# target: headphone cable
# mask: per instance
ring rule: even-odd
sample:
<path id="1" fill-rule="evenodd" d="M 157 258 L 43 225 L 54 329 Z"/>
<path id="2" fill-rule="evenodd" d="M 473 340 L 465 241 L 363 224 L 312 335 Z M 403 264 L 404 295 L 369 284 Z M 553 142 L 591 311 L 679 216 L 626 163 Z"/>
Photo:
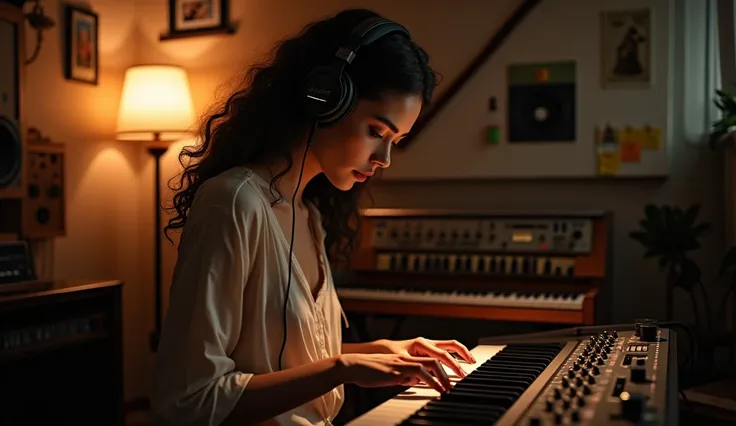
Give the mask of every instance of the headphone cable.
<path id="1" fill-rule="evenodd" d="M 288 273 L 286 293 L 285 292 L 283 311 L 283 340 L 279 355 L 279 370 L 282 370 L 282 358 L 286 343 L 287 337 L 287 308 L 289 296 L 292 272 L 292 263 L 295 228 L 295 200 L 301 184 L 307 153 L 311 145 L 313 135 L 316 129 L 317 125 L 316 122 L 310 129 L 304 153 L 301 164 L 297 185 L 292 197 L 292 201 L 291 205 L 292 209 L 292 221 L 289 253 L 288 258 Z"/>

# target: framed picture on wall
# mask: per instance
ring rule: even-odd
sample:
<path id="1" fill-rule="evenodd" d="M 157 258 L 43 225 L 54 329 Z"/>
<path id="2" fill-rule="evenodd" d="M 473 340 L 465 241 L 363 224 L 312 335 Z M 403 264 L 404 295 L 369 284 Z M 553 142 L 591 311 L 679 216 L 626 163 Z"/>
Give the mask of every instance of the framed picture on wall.
<path id="1" fill-rule="evenodd" d="M 90 10 L 81 8 L 75 6 L 67 5 L 65 11 L 65 26 L 66 32 L 65 55 L 65 78 L 78 81 L 97 85 L 99 77 L 98 42 L 98 15 Z"/>
<path id="2" fill-rule="evenodd" d="M 167 34 L 161 35 L 160 40 L 197 36 L 217 34 L 231 34 L 236 31 L 229 22 L 229 0 L 169 0 L 169 29 Z"/>
<path id="3" fill-rule="evenodd" d="M 601 27 L 601 48 L 602 84 L 603 88 L 628 87 L 648 87 L 652 84 L 653 72 L 652 50 L 653 42 L 653 27 L 651 10 L 646 8 L 638 9 L 606 11 L 602 12 Z"/>

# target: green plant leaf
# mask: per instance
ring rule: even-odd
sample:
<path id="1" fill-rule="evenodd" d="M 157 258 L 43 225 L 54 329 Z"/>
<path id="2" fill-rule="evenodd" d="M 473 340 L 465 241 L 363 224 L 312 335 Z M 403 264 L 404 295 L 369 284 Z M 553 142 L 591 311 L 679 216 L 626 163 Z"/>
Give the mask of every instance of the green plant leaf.
<path id="1" fill-rule="evenodd" d="M 683 226 L 690 227 L 694 225 L 699 213 L 701 207 L 700 204 L 695 204 L 690 206 L 684 214 L 684 221 Z"/>

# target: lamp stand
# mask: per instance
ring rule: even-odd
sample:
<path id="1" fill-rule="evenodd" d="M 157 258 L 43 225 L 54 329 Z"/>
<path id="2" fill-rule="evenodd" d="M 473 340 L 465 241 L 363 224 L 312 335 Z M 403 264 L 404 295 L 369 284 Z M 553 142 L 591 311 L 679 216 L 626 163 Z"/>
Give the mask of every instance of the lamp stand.
<path id="1" fill-rule="evenodd" d="M 160 139 L 157 133 L 154 140 L 148 147 L 148 152 L 155 158 L 155 196 L 154 200 L 155 214 L 155 256 L 154 260 L 155 280 L 154 286 L 155 294 L 154 308 L 155 316 L 155 327 L 150 336 L 149 345 L 152 352 L 157 351 L 162 328 L 162 250 L 161 237 L 159 234 L 161 227 L 161 214 L 160 201 L 161 197 L 160 184 L 160 159 L 164 155 L 168 148 Z"/>

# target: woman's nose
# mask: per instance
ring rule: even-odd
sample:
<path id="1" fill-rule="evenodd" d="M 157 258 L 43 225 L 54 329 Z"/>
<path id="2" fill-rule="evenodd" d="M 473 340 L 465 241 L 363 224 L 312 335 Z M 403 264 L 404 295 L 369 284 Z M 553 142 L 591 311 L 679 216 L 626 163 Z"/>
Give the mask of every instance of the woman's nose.
<path id="1" fill-rule="evenodd" d="M 386 144 L 381 144 L 380 148 L 374 154 L 372 160 L 375 163 L 380 167 L 385 168 L 389 168 L 391 161 L 390 157 L 391 143 L 384 143 Z"/>

